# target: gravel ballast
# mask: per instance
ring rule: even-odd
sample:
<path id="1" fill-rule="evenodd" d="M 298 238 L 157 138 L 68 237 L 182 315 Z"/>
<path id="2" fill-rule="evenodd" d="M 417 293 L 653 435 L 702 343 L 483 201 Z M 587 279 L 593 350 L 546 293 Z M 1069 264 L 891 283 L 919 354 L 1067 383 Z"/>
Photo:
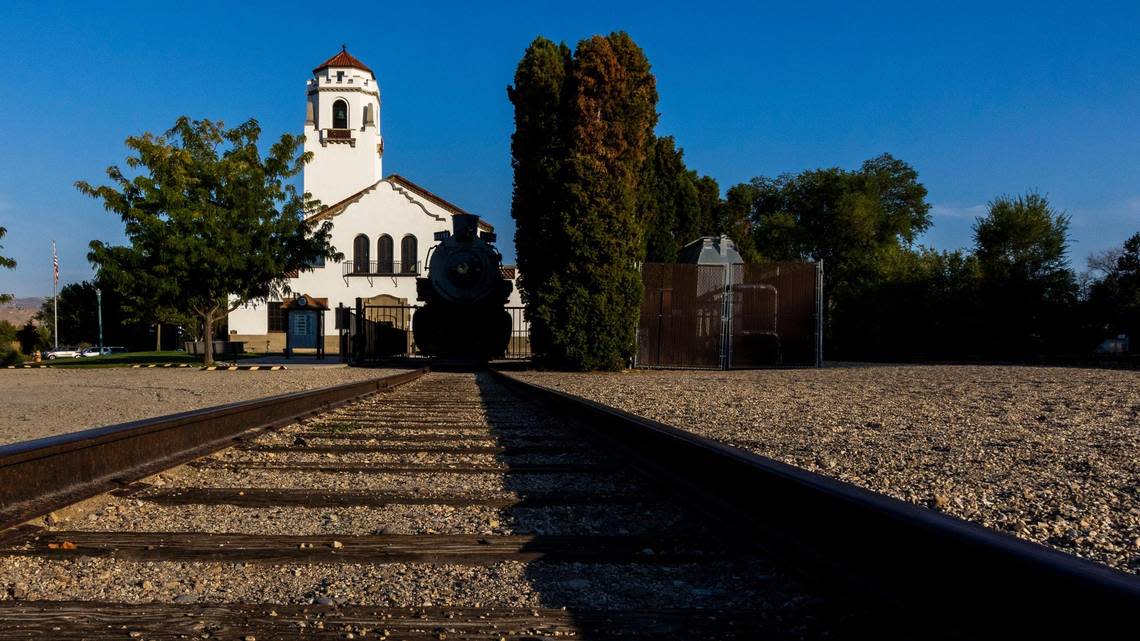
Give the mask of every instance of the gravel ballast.
<path id="1" fill-rule="evenodd" d="M 916 504 L 924 505 L 1133 573 L 1140 571 L 1140 372 L 1090 369 L 998 366 L 930 366 L 846 365 L 812 369 L 721 372 L 693 371 L 641 371 L 613 374 L 520 373 L 520 378 L 601 402 L 819 473 L 825 474 Z"/>
<path id="2" fill-rule="evenodd" d="M 761 550 L 720 541 L 709 528 L 705 515 L 673 502 L 602 450 L 583 450 L 580 431 L 552 431 L 544 441 L 607 464 L 584 472 L 509 470 L 517 462 L 561 462 L 562 454 L 542 456 L 470 455 L 462 452 L 397 454 L 409 462 L 453 465 L 471 459 L 508 470 L 473 473 L 432 471 L 414 474 L 337 472 L 265 467 L 313 460 L 338 466 L 360 453 L 311 451 L 327 441 L 385 448 L 391 443 L 307 435 L 315 421 L 307 419 L 196 462 L 150 476 L 141 483 L 49 515 L 39 523 L 47 528 L 0 553 L 0 601 L 75 600 L 90 602 L 196 604 L 255 603 L 421 607 L 544 608 L 637 610 L 711 608 L 718 612 L 745 608 L 778 622 L 782 631 L 819 630 L 843 614 L 838 602 L 778 565 Z M 399 424 L 403 399 L 421 402 L 419 418 L 443 423 L 456 415 L 439 402 L 467 398 L 478 388 L 503 405 L 504 396 L 487 375 L 434 374 L 391 391 L 339 408 L 330 414 L 352 416 L 375 414 Z M 412 560 L 362 552 L 340 564 L 330 561 L 367 543 L 347 537 L 374 535 L 395 546 L 410 545 L 401 535 L 474 535 L 477 545 L 495 545 L 499 535 L 601 536 L 600 540 L 569 541 L 584 553 L 568 558 L 542 552 L 567 543 L 537 539 L 524 542 L 515 559 L 446 554 L 456 543 L 435 538 L 419 544 L 427 553 Z M 462 499 L 454 506 L 441 502 L 413 506 L 387 499 L 375 504 L 314 500 L 299 504 L 256 501 L 260 488 L 300 492 L 414 495 L 418 498 Z M 510 442 L 518 437 L 498 434 L 499 423 L 545 423 L 543 407 L 520 402 L 482 412 L 462 412 L 494 442 Z M 243 533 L 265 537 L 306 535 L 320 537 L 317 547 L 291 540 L 267 541 L 277 555 L 264 556 L 232 538 Z M 126 545 L 112 543 L 112 555 L 82 542 L 100 532 L 137 535 L 141 557 L 131 557 Z M 231 487 L 231 499 L 219 501 L 193 494 L 198 488 Z M 164 533 L 185 533 L 200 546 L 192 558 L 177 552 L 184 537 Z M 476 497 L 523 499 L 500 507 L 469 503 Z M 627 552 L 607 553 L 607 540 L 632 537 Z M 170 504 L 166 499 L 189 494 L 186 504 Z M 459 446 L 473 439 L 461 435 L 449 440 Z M 281 451 L 257 450 L 271 442 Z M 49 542 L 53 532 L 62 542 Z"/>
<path id="3" fill-rule="evenodd" d="M 388 370 L 336 367 L 299 367 L 294 369 L 271 371 L 202 371 L 195 369 L 135 369 L 129 368 L 0 370 L 0 445 L 267 396 L 330 386 L 393 374 L 404 370 Z"/>

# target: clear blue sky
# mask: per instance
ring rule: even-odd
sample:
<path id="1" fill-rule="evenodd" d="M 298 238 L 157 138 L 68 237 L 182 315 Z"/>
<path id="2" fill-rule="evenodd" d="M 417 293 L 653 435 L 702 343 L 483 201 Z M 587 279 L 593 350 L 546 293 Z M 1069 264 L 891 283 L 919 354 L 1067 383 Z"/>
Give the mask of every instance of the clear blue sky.
<path id="1" fill-rule="evenodd" d="M 29 3 L 9 0 L 0 6 L 0 224 L 9 228 L 3 252 L 21 263 L 16 271 L 0 270 L 0 291 L 37 296 L 50 292 L 50 240 L 58 240 L 65 283 L 91 277 L 85 250 L 90 239 L 121 240 L 121 221 L 73 190 L 74 180 L 100 181 L 104 167 L 124 159 L 123 138 L 144 131 L 163 132 L 180 114 L 226 120 L 260 119 L 267 136 L 300 129 L 304 118 L 304 84 L 312 68 L 348 43 L 349 51 L 375 69 L 382 87 L 386 172 L 402 174 L 495 223 L 511 258 L 509 141 L 513 118 L 505 92 L 518 58 L 535 35 L 573 43 L 592 34 L 624 29 L 645 49 L 659 81 L 660 134 L 676 135 L 690 167 L 717 178 L 723 188 L 750 178 L 824 166 L 852 167 L 885 150 L 915 165 L 930 192 L 935 225 L 923 241 L 942 249 L 969 246 L 971 221 L 995 195 L 1037 189 L 1073 216 L 1072 262 L 1081 269 L 1089 252 L 1121 244 L 1140 225 L 1140 2 L 936 3 L 764 2 L 557 2 L 195 3 L 194 8 L 174 9 L 163 3 Z"/>

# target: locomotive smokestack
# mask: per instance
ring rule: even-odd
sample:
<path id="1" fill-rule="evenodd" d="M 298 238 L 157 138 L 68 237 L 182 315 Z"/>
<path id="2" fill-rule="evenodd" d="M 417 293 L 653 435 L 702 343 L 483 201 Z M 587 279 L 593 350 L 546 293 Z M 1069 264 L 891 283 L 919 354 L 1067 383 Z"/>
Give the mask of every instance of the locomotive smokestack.
<path id="1" fill-rule="evenodd" d="M 477 236 L 479 217 L 474 215 L 466 214 L 453 215 L 453 233 L 456 239 L 461 242 L 472 242 Z"/>

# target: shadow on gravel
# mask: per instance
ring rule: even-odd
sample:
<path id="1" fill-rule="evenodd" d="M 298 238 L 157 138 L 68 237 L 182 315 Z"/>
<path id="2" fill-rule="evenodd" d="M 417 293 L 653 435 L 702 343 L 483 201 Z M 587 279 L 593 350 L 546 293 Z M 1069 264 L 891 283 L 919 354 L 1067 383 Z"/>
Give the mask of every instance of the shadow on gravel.
<path id="1" fill-rule="evenodd" d="M 746 536 L 723 537 L 731 528 L 710 520 L 651 479 L 641 476 L 624 461 L 622 454 L 582 427 L 499 385 L 489 372 L 475 375 L 492 433 L 506 451 L 497 457 L 506 468 L 504 488 L 525 500 L 518 506 L 503 509 L 502 526 L 518 534 L 536 535 L 526 549 L 542 556 L 525 566 L 525 577 L 545 608 L 563 609 L 583 639 L 636 638 L 674 639 L 851 638 L 853 618 L 841 607 L 775 566 Z M 533 445 L 558 446 L 540 453 Z M 545 638 L 542 630 L 534 630 L 536 638 Z"/>

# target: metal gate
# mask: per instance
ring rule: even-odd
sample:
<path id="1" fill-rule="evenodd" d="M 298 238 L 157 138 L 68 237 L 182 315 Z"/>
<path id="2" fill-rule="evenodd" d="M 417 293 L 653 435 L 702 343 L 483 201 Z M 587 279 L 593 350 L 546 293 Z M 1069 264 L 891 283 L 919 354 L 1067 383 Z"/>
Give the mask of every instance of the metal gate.
<path id="1" fill-rule="evenodd" d="M 644 290 L 638 334 L 638 350 L 635 365 L 643 367 L 699 368 L 719 369 L 790 365 L 820 365 L 822 360 L 821 330 L 822 266 L 816 263 L 784 263 L 751 265 L 709 265 L 646 263 L 642 269 Z"/>
<path id="2" fill-rule="evenodd" d="M 395 358 L 424 358 L 414 342 L 415 313 L 422 307 L 417 305 L 368 305 L 358 297 L 355 308 L 341 307 L 336 308 L 342 360 L 355 363 L 375 362 Z M 530 347 L 529 324 L 524 317 L 522 307 L 504 307 L 512 319 L 512 333 L 506 352 L 501 357 L 505 359 L 526 359 L 531 357 Z M 463 332 L 462 319 L 456 319 L 456 332 Z"/>

